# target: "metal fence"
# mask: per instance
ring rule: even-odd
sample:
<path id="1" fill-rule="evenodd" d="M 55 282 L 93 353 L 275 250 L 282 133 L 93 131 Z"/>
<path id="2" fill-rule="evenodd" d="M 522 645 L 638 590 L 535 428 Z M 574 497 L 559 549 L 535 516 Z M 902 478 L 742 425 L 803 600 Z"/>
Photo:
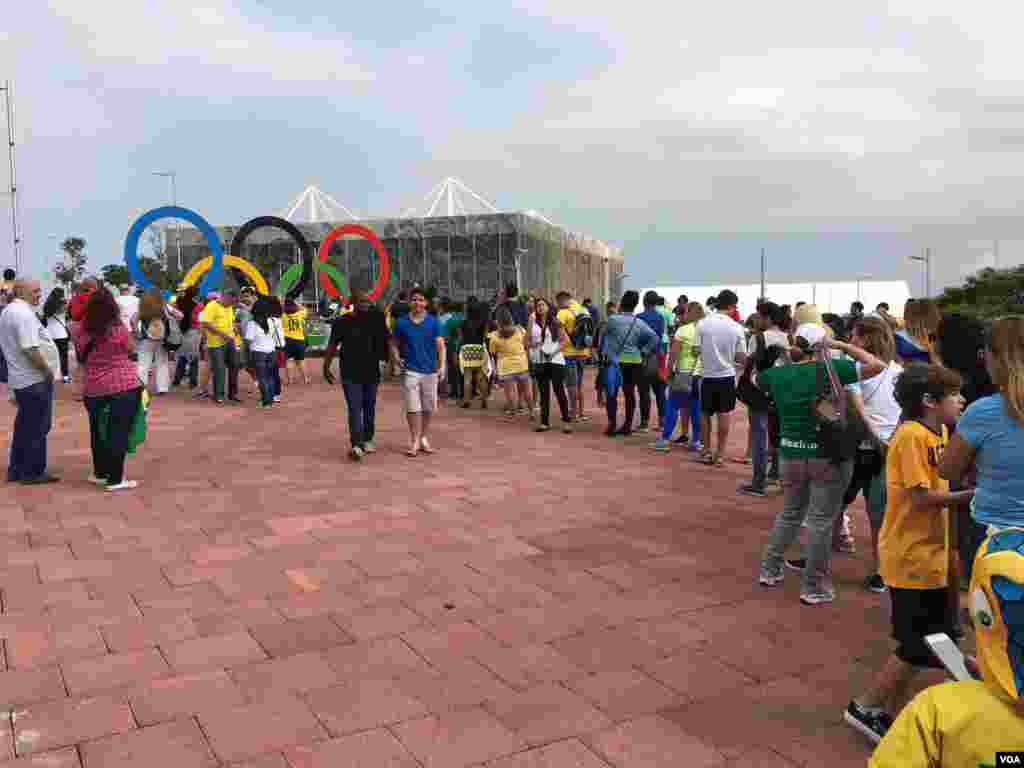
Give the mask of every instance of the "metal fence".
<path id="1" fill-rule="evenodd" d="M 520 292 L 551 297 L 562 289 L 581 299 L 589 297 L 598 302 L 618 299 L 623 271 L 623 252 L 595 239 L 567 231 L 531 216 L 515 213 L 417 219 L 384 219 L 359 221 L 377 233 L 389 255 L 390 277 L 383 300 L 392 300 L 398 292 L 417 284 L 460 301 L 472 295 L 489 300 L 505 283 L 516 282 Z M 245 243 L 245 258 L 257 265 L 274 286 L 286 268 L 298 260 L 298 250 L 286 234 L 271 227 L 255 231 Z M 380 265 L 372 244 L 362 239 L 346 238 L 334 241 L 329 258 L 347 277 L 351 286 L 370 287 L 376 282 Z M 182 252 L 186 267 L 209 255 L 209 249 L 198 230 L 182 229 Z M 318 250 L 321 241 L 335 224 L 298 225 L 308 241 Z M 238 227 L 218 227 L 217 231 L 227 248 Z M 305 299 L 315 302 L 319 297 L 319 284 L 308 285 Z"/>

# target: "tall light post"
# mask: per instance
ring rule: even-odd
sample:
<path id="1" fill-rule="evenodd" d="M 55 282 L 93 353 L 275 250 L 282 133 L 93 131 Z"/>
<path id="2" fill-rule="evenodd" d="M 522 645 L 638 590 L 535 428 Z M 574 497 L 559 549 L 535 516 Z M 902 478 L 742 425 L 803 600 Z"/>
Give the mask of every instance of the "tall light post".
<path id="1" fill-rule="evenodd" d="M 874 276 L 870 274 L 859 274 L 856 280 L 856 300 L 861 302 L 861 284 L 863 281 L 871 279 Z"/>
<path id="2" fill-rule="evenodd" d="M 766 249 L 762 246 L 760 256 L 760 296 L 759 301 L 766 301 Z"/>
<path id="3" fill-rule="evenodd" d="M 915 255 L 908 257 L 913 261 L 923 262 L 924 266 L 924 285 L 925 293 L 924 298 L 929 298 L 931 293 L 930 288 L 931 251 L 930 248 L 925 248 L 924 255 Z"/>
<path id="4" fill-rule="evenodd" d="M 177 207 L 176 194 L 176 171 L 161 171 L 159 172 L 153 172 L 153 176 L 168 178 L 170 187 L 171 194 L 172 206 Z M 177 258 L 177 270 L 180 276 L 183 267 L 181 250 L 180 229 L 180 220 L 175 220 L 175 235 Z M 165 270 L 167 266 L 165 256 Z"/>
<path id="5" fill-rule="evenodd" d="M 6 119 L 8 131 L 8 140 L 10 179 L 10 196 L 13 243 L 13 254 L 16 272 L 20 273 L 20 261 L 21 241 L 18 220 L 17 189 L 15 155 L 15 134 L 13 118 L 13 102 L 11 81 L 7 80 L 0 88 L 4 93 L 5 97 Z"/>

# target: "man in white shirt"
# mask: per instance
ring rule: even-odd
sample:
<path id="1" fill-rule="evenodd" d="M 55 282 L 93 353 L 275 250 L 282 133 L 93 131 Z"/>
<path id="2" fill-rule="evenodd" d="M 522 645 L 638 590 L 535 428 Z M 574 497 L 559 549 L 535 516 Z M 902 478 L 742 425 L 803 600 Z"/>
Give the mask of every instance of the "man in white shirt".
<path id="1" fill-rule="evenodd" d="M 696 325 L 694 343 L 694 353 L 701 358 L 704 373 L 701 382 L 701 406 L 705 450 L 704 461 L 710 465 L 721 465 L 727 443 L 731 425 L 731 417 L 736 405 L 736 387 L 737 367 L 742 366 L 746 359 L 745 329 L 731 317 L 738 304 L 738 297 L 733 291 L 725 289 L 715 299 L 716 310 Z M 718 428 L 717 446 L 712 439 L 712 417 L 717 415 Z"/>
<path id="2" fill-rule="evenodd" d="M 122 285 L 118 288 L 120 294 L 116 300 L 121 310 L 121 320 L 125 327 L 131 330 L 131 322 L 138 312 L 140 302 L 139 298 L 132 294 L 132 285 Z"/>
<path id="3" fill-rule="evenodd" d="M 14 394 L 17 409 L 11 441 L 7 481 L 31 485 L 55 482 L 59 479 L 47 471 L 47 437 L 52 425 L 54 386 L 54 373 L 42 351 L 43 344 L 52 345 L 35 312 L 43 293 L 38 280 L 22 279 L 15 281 L 13 290 L 15 298 L 0 315 L 0 347 L 7 362 L 9 387 Z"/>

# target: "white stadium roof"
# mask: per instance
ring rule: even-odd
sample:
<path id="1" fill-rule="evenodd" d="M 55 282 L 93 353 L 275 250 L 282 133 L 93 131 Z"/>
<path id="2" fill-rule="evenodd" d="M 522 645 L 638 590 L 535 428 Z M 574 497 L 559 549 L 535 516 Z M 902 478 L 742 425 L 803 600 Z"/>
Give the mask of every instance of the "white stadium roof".
<path id="1" fill-rule="evenodd" d="M 892 314 L 901 316 L 904 304 L 911 295 L 906 281 L 866 281 L 802 283 L 766 283 L 765 298 L 780 305 L 787 304 L 795 306 L 797 302 L 816 304 L 822 313 L 847 314 L 853 301 L 860 300 L 869 312 L 882 302 L 890 304 Z M 641 290 L 641 299 L 645 290 L 653 290 L 665 297 L 668 307 L 674 306 L 679 296 L 685 294 L 690 300 L 705 304 L 709 297 L 716 295 L 723 289 L 733 290 L 739 297 L 739 312 L 744 319 L 755 311 L 761 288 L 758 283 L 749 285 L 655 286 Z"/>

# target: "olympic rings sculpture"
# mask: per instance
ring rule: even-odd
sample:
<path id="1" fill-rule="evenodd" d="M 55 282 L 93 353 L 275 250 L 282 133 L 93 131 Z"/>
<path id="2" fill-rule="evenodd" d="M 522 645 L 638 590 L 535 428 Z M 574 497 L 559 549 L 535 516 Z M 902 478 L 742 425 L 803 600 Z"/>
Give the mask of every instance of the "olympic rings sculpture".
<path id="1" fill-rule="evenodd" d="M 124 247 L 125 261 L 132 281 L 145 291 L 155 287 L 142 271 L 138 260 L 138 243 L 145 229 L 154 222 L 166 218 L 184 219 L 200 230 L 206 239 L 212 255 L 201 260 L 190 268 L 183 281 L 185 287 L 199 283 L 200 293 L 204 295 L 219 288 L 223 281 L 225 267 L 240 269 L 250 279 L 261 294 L 268 295 L 270 291 L 266 280 L 254 265 L 241 256 L 245 241 L 254 230 L 267 226 L 284 230 L 296 244 L 302 254 L 301 273 L 296 274 L 301 265 L 293 265 L 283 276 L 280 287 L 291 300 L 300 296 L 315 272 L 319 272 L 322 285 L 330 298 L 338 298 L 349 292 L 346 277 L 329 261 L 331 245 L 343 235 L 355 235 L 370 241 L 377 253 L 380 264 L 378 279 L 368 296 L 372 301 L 381 297 L 390 280 L 390 264 L 389 255 L 382 242 L 370 228 L 357 224 L 344 224 L 330 231 L 323 239 L 316 260 L 312 247 L 297 227 L 287 220 L 273 216 L 259 216 L 248 221 L 235 233 L 227 257 L 215 230 L 201 215 L 189 209 L 177 206 L 165 206 L 148 211 L 137 218 L 129 230 Z"/>

